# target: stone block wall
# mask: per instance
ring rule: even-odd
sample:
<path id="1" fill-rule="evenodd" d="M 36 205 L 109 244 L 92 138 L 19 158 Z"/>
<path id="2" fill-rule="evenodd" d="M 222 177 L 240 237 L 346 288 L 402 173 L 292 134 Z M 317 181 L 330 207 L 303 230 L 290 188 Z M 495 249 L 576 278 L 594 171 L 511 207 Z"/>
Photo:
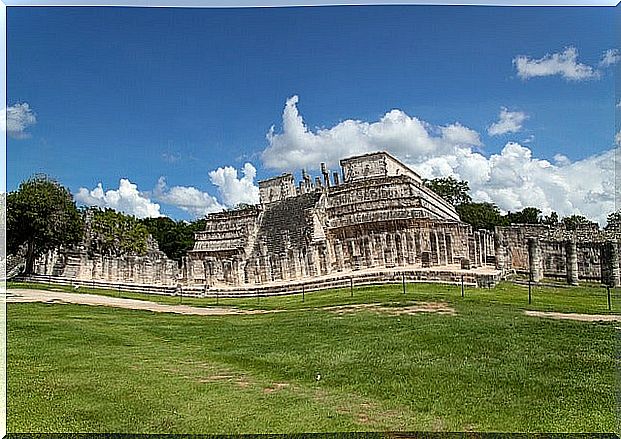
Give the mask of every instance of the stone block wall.
<path id="1" fill-rule="evenodd" d="M 169 286 L 173 286 L 177 284 L 179 277 L 179 270 L 177 262 L 167 258 L 165 254 L 159 251 L 151 252 L 144 256 L 125 256 L 89 255 L 85 249 L 61 249 L 51 250 L 36 261 L 34 270 L 37 275 L 51 276 L 75 279 L 81 281 L 99 280 L 114 283 L 130 283 Z"/>

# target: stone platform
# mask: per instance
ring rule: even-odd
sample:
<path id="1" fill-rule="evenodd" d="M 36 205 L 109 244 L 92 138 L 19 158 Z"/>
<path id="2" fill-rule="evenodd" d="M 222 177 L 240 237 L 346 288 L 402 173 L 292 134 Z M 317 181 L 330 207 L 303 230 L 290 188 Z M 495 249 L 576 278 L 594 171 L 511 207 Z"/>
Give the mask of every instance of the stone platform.
<path id="1" fill-rule="evenodd" d="M 176 296 L 181 295 L 189 297 L 246 297 L 288 295 L 299 294 L 329 289 L 335 289 L 356 287 L 372 285 L 391 284 L 434 283 L 449 285 L 461 285 L 463 275 L 463 285 L 470 287 L 494 287 L 501 278 L 501 272 L 491 267 L 484 267 L 462 270 L 459 264 L 448 265 L 427 268 L 415 267 L 403 267 L 359 270 L 340 272 L 305 280 L 272 282 L 258 285 L 248 284 L 225 288 L 208 288 L 204 285 L 182 285 L 175 288 L 153 285 L 118 283 L 98 281 L 79 281 L 75 279 L 52 276 L 30 276 L 17 279 L 26 282 L 57 285 L 69 285 L 90 288 L 97 288 Z"/>

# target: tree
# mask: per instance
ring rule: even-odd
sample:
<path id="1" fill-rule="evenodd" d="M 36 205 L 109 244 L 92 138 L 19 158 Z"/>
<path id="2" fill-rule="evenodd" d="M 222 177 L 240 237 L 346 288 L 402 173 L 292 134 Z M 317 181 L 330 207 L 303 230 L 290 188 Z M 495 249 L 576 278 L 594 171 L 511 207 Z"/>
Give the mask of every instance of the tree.
<path id="1" fill-rule="evenodd" d="M 464 203 L 456 206 L 456 208 L 461 220 L 473 226 L 474 229 L 484 229 L 493 230 L 495 226 L 503 224 L 503 218 L 498 207 L 491 203 Z"/>
<path id="2" fill-rule="evenodd" d="M 35 259 L 47 251 L 63 245 L 70 245 L 79 243 L 82 239 L 84 226 L 82 218 L 73 200 L 71 193 L 59 183 L 45 175 L 36 175 L 21 183 L 17 191 L 9 193 L 7 197 L 7 244 L 9 253 L 16 253 L 23 244 L 26 248 L 26 260 L 25 273 L 32 273 Z"/>
<path id="3" fill-rule="evenodd" d="M 193 222 L 179 221 L 175 221 L 167 217 L 160 217 L 156 218 L 146 218 L 141 221 L 147 228 L 149 232 L 156 240 L 160 249 L 170 258 L 179 261 L 194 245 L 194 233 L 205 229 L 206 220 L 202 219 Z"/>
<path id="4" fill-rule="evenodd" d="M 566 230 L 572 231 L 577 229 L 581 225 L 596 224 L 581 215 L 571 215 L 571 216 L 563 218 L 561 223 L 565 225 Z"/>
<path id="5" fill-rule="evenodd" d="M 522 210 L 514 213 L 508 212 L 505 218 L 508 224 L 538 224 L 541 222 L 540 218 L 541 210 L 533 207 L 527 207 Z"/>
<path id="6" fill-rule="evenodd" d="M 457 206 L 462 204 L 471 202 L 471 198 L 468 193 L 470 189 L 467 181 L 459 181 L 452 177 L 444 177 L 446 178 L 424 179 L 423 181 L 424 185 L 440 196 L 452 205 Z"/>
<path id="7" fill-rule="evenodd" d="M 86 211 L 87 219 L 87 225 L 89 229 L 91 249 L 95 252 L 110 255 L 120 256 L 121 255 L 144 255 L 148 249 L 149 232 L 146 226 L 133 216 L 124 214 L 108 208 L 104 209 L 92 208 Z"/>
<path id="8" fill-rule="evenodd" d="M 605 228 L 606 229 L 615 229 L 620 227 L 621 225 L 621 210 L 617 210 L 616 212 L 610 213 L 607 217 L 607 224 Z"/>
<path id="9" fill-rule="evenodd" d="M 541 221 L 542 224 L 553 226 L 557 225 L 559 222 L 559 217 L 557 213 L 558 212 L 552 211 L 550 215 L 545 216 Z"/>

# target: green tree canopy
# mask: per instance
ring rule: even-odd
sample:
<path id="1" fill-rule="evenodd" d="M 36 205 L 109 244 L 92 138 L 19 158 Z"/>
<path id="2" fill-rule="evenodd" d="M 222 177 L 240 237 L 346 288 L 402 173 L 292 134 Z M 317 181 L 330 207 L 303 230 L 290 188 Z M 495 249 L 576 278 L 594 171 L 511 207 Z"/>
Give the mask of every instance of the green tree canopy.
<path id="1" fill-rule="evenodd" d="M 181 221 L 175 221 L 167 217 L 159 217 L 157 218 L 147 218 L 140 221 L 147 227 L 149 232 L 156 240 L 160 249 L 170 258 L 179 261 L 186 254 L 188 250 L 192 249 L 194 244 L 194 233 L 205 229 L 205 220 L 201 219 L 193 222 Z"/>
<path id="2" fill-rule="evenodd" d="M 610 213 L 607 217 L 607 224 L 605 228 L 607 229 L 621 227 L 621 210 L 617 210 L 616 212 Z"/>
<path id="3" fill-rule="evenodd" d="M 454 206 L 470 202 L 471 198 L 469 194 L 470 189 L 468 183 L 465 181 L 459 181 L 454 178 L 449 176 L 449 177 L 430 179 L 424 179 L 423 181 L 424 185 L 432 190 L 448 202 Z"/>
<path id="4" fill-rule="evenodd" d="M 73 200 L 71 193 L 59 183 L 45 175 L 36 175 L 21 183 L 17 191 L 9 193 L 7 197 L 7 244 L 9 253 L 16 253 L 22 245 L 26 245 L 26 273 L 32 273 L 35 259 L 47 251 L 62 245 L 70 245 L 79 243 L 82 239 L 84 226 L 82 218 Z"/>
<path id="5" fill-rule="evenodd" d="M 522 210 L 515 212 L 508 212 L 504 219 L 507 224 L 539 224 L 541 221 L 540 217 L 541 213 L 541 210 L 533 207 L 527 207 Z"/>
<path id="6" fill-rule="evenodd" d="M 148 247 L 149 232 L 146 226 L 133 216 L 127 215 L 108 208 L 104 209 L 94 208 L 90 208 L 85 212 L 88 218 L 87 222 L 90 234 L 90 240 L 91 250 L 95 252 L 110 255 L 142 255 L 146 254 Z"/>
<path id="7" fill-rule="evenodd" d="M 581 225 L 595 224 L 587 218 L 581 215 L 571 215 L 562 219 L 562 224 L 564 224 L 566 229 L 571 231 L 577 229 Z"/>
<path id="8" fill-rule="evenodd" d="M 465 203 L 456 206 L 457 213 L 459 214 L 461 220 L 473 226 L 474 229 L 484 229 L 493 230 L 495 226 L 503 224 L 503 218 L 498 207 L 491 203 Z"/>
<path id="9" fill-rule="evenodd" d="M 559 217 L 557 213 L 558 212 L 553 211 L 549 214 L 542 218 L 541 223 L 544 224 L 548 225 L 553 226 L 557 225 L 559 222 Z"/>

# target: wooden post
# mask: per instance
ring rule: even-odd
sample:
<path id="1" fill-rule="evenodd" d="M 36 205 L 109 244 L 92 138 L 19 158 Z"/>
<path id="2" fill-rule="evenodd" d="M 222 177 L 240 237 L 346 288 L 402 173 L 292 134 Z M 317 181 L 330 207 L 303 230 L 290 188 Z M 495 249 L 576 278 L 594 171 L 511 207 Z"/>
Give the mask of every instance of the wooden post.
<path id="1" fill-rule="evenodd" d="M 402 282 L 403 294 L 406 294 L 406 289 L 405 276 L 405 272 L 403 272 L 402 275 Z"/>
<path id="2" fill-rule="evenodd" d="M 350 277 L 350 294 L 352 298 L 353 296 L 353 277 Z"/>
<path id="3" fill-rule="evenodd" d="M 464 276 L 462 273 L 461 278 L 461 296 L 463 299 L 464 295 Z"/>
<path id="4" fill-rule="evenodd" d="M 305 286 L 306 285 L 302 284 L 302 302 L 306 301 L 305 300 Z"/>
<path id="5" fill-rule="evenodd" d="M 610 285 L 607 285 L 607 297 L 608 309 L 610 312 L 611 308 L 611 300 Z"/>
<path id="6" fill-rule="evenodd" d="M 528 282 L 528 303 L 530 306 L 531 302 L 531 290 L 532 278 L 532 274 Z"/>

